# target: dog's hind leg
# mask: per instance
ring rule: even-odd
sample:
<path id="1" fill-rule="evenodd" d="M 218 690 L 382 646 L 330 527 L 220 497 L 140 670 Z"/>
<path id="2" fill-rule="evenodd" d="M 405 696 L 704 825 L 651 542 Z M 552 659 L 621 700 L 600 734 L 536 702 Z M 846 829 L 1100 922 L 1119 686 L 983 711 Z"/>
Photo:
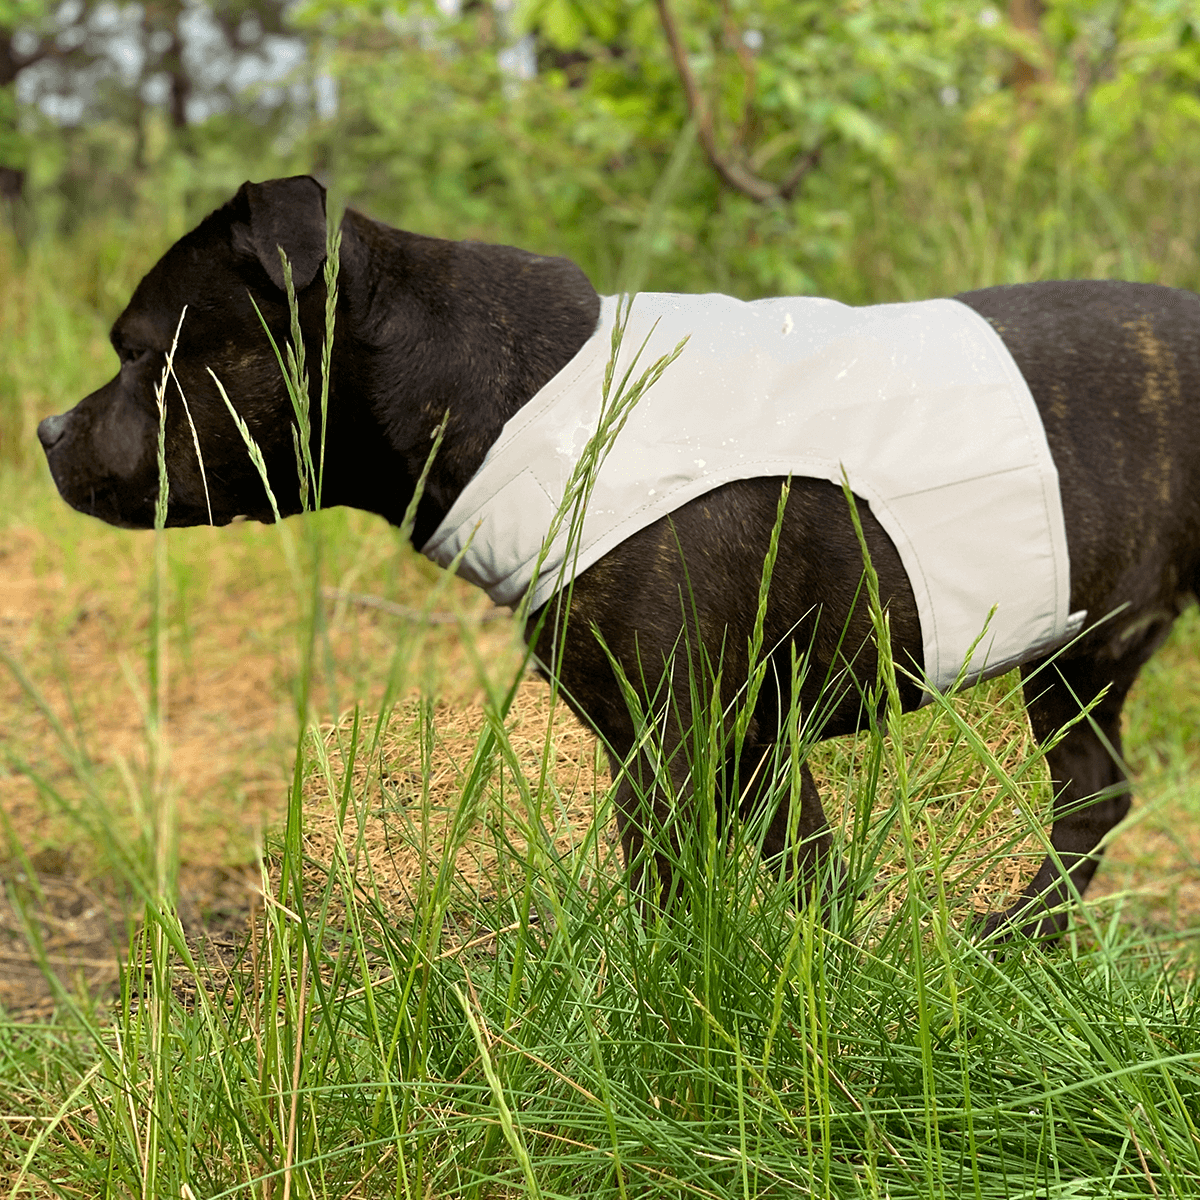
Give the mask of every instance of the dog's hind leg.
<path id="1" fill-rule="evenodd" d="M 1002 935 L 1017 929 L 1031 937 L 1052 938 L 1064 932 L 1067 922 L 1066 907 L 1073 895 L 1084 893 L 1100 862 L 1103 838 L 1126 816 L 1130 806 L 1129 784 L 1122 764 L 1121 709 L 1127 693 L 1142 666 L 1165 637 L 1171 621 L 1165 619 L 1145 629 L 1122 646 L 1119 658 L 1103 652 L 1101 656 L 1027 664 L 1022 670 L 1028 712 L 1035 737 L 1044 744 L 1080 714 L 1081 708 L 1100 696 L 1092 710 L 1069 729 L 1065 736 L 1045 753 L 1054 795 L 1051 853 L 1047 856 L 1015 905 L 986 919 L 984 933 Z"/>

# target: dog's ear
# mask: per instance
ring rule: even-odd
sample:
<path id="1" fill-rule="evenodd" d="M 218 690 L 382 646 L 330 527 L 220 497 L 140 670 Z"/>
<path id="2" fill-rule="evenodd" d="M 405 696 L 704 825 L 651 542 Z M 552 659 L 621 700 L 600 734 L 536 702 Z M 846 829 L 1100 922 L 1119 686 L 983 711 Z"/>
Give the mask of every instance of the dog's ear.
<path id="1" fill-rule="evenodd" d="M 278 288 L 285 286 L 279 248 L 283 249 L 291 266 L 295 290 L 299 293 L 312 282 L 326 259 L 326 226 L 325 189 L 309 175 L 243 184 L 234 202 L 236 208 L 245 205 L 249 215 L 248 227 L 235 225 L 233 233 L 235 249 L 253 253 Z"/>

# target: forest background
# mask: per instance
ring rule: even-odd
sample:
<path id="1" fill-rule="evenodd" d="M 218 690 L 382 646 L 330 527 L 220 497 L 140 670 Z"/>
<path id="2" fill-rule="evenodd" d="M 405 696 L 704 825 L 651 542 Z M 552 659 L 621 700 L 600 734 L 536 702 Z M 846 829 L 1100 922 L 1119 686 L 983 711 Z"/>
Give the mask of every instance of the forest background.
<path id="1" fill-rule="evenodd" d="M 246 0 L 217 3 L 7 0 L 0 4 L 0 183 L 14 231 L 3 252 L 14 271 L 33 253 L 64 255 L 67 308 L 108 324 L 137 276 L 166 245 L 247 179 L 309 170 L 373 216 L 425 233 L 503 241 L 575 258 L 602 292 L 631 284 L 663 290 L 720 290 L 744 296 L 812 292 L 858 303 L 944 294 L 986 284 L 1062 276 L 1112 276 L 1195 285 L 1200 212 L 1200 6 L 1186 0 L 1013 0 L 1009 6 L 936 0 L 671 0 L 441 0 L 440 4 Z M 61 401 L 46 394 L 44 361 L 36 352 L 0 362 L 0 462 L 18 463 L 32 454 L 34 421 Z"/>

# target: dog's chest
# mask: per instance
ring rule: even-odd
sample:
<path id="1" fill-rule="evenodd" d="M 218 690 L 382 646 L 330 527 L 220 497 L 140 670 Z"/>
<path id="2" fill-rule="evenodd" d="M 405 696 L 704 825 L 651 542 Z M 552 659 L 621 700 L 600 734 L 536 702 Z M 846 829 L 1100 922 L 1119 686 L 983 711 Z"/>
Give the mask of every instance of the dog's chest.
<path id="1" fill-rule="evenodd" d="M 910 578 L 921 621 L 926 673 L 940 689 L 953 684 L 986 624 L 987 635 L 974 650 L 969 674 L 990 673 L 1067 638 L 1082 618 L 1068 616 L 1069 568 L 1057 474 L 1033 398 L 1001 339 L 977 313 L 952 299 L 854 309 L 828 300 L 794 296 L 748 303 L 718 295 L 640 294 L 633 303 L 612 376 L 618 382 L 636 358 L 632 379 L 687 337 L 683 350 L 605 440 L 603 388 L 617 303 L 605 298 L 599 328 L 577 356 L 514 417 L 423 552 L 445 566 L 459 558 L 458 572 L 486 589 L 498 603 L 515 604 L 532 587 L 535 607 L 623 540 L 694 498 L 733 480 L 794 474 L 850 483 L 891 537 Z M 557 516 L 571 487 L 587 500 L 582 521 Z"/>

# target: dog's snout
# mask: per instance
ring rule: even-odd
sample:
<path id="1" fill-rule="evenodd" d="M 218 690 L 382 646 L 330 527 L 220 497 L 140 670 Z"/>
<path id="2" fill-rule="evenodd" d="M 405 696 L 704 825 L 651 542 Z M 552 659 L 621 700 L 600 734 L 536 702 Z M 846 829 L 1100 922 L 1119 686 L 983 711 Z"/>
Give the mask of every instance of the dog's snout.
<path id="1" fill-rule="evenodd" d="M 66 414 L 56 414 L 46 418 L 39 423 L 37 431 L 40 442 L 46 450 L 50 450 L 61 438 L 66 429 L 67 419 Z"/>

